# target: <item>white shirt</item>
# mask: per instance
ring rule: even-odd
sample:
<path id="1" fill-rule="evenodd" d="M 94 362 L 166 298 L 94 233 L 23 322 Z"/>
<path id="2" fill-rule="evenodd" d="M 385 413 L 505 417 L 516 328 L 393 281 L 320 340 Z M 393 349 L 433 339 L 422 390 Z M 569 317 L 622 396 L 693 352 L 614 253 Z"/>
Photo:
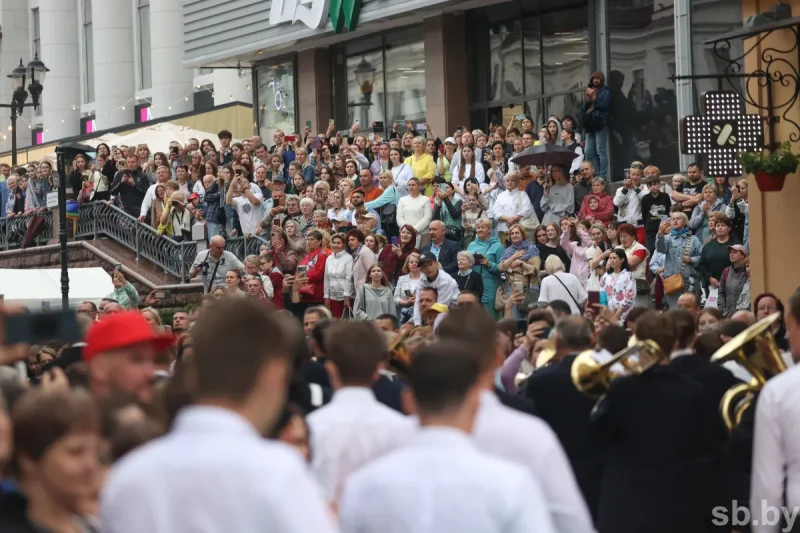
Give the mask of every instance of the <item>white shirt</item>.
<path id="1" fill-rule="evenodd" d="M 315 533 L 337 531 L 326 505 L 306 466 L 298 454 L 284 444 L 264 439 L 244 418 L 227 409 L 192 405 L 181 410 L 172 432 L 132 452 L 113 468 L 101 494 L 101 530 L 105 533 L 218 533 L 224 531 L 243 533 L 283 532 L 288 533 L 306 532 Z"/>
<path id="2" fill-rule="evenodd" d="M 406 224 L 412 225 L 419 235 L 427 234 L 432 217 L 431 198 L 420 194 L 415 198 L 409 195 L 402 197 L 398 202 L 397 213 L 396 220 L 399 228 Z"/>
<path id="3" fill-rule="evenodd" d="M 324 298 L 339 301 L 343 300 L 345 297 L 352 298 L 354 294 L 353 285 L 353 266 L 354 262 L 352 256 L 344 250 L 333 254 L 327 258 L 325 266 L 324 281 Z"/>
<path id="4" fill-rule="evenodd" d="M 513 462 L 529 471 L 541 487 L 555 530 L 561 533 L 586 533 L 594 531 L 588 507 L 581 493 L 568 459 L 557 437 L 549 425 L 537 417 L 519 412 L 502 404 L 493 392 L 484 391 L 481 396 L 478 414 L 473 433 L 479 448 L 483 451 Z"/>
<path id="5" fill-rule="evenodd" d="M 384 533 L 488 533 L 493 532 L 514 533 L 549 533 L 555 531 L 547 511 L 541 489 L 528 472 L 507 461 L 481 453 L 467 434 L 452 428 L 428 427 L 420 429 L 412 444 L 369 465 L 351 477 L 346 486 L 340 509 L 340 522 L 343 533 L 379 532 Z"/>
<path id="6" fill-rule="evenodd" d="M 631 224 L 635 227 L 643 225 L 641 206 L 641 200 L 645 195 L 649 194 L 649 190 L 646 186 L 640 185 L 639 188 L 627 189 L 621 187 L 617 190 L 613 199 L 613 204 L 619 208 L 617 218 L 620 223 L 626 222 Z"/>
<path id="7" fill-rule="evenodd" d="M 794 367 L 768 380 L 760 393 L 756 406 L 753 461 L 751 483 L 751 508 L 754 520 L 752 528 L 753 533 L 772 533 L 780 531 L 780 522 L 774 525 L 764 525 L 761 511 L 769 506 L 783 514 L 782 507 L 796 511 L 800 503 L 800 422 L 800 368 Z"/>
<path id="8" fill-rule="evenodd" d="M 411 420 L 377 401 L 371 389 L 358 387 L 344 387 L 335 392 L 330 403 L 314 411 L 307 417 L 311 438 L 311 447 L 313 451 L 312 469 L 328 501 L 335 501 L 339 499 L 345 481 L 354 472 L 368 463 L 405 444 L 414 432 L 414 425 Z"/>
<path id="9" fill-rule="evenodd" d="M 260 226 L 261 219 L 263 218 L 263 199 L 259 190 L 259 195 L 255 197 L 262 203 L 256 204 L 252 204 L 250 200 L 245 196 L 240 196 L 232 198 L 232 203 L 239 216 L 239 221 L 244 235 L 255 235 L 257 230 Z"/>
<path id="10" fill-rule="evenodd" d="M 432 287 L 437 290 L 437 302 L 449 307 L 455 304 L 460 292 L 457 283 L 453 277 L 440 268 L 435 279 L 431 281 L 423 274 L 420 279 L 419 287 L 416 292 L 417 297 L 414 304 L 413 321 L 415 325 L 422 325 L 422 316 L 419 309 L 419 291 L 424 288 Z"/>
<path id="11" fill-rule="evenodd" d="M 140 216 L 146 216 L 152 205 L 152 203 L 155 198 L 155 188 L 161 183 L 157 183 L 149 186 L 142 203 L 140 211 Z"/>
<path id="12" fill-rule="evenodd" d="M 508 232 L 508 223 L 499 220 L 500 217 L 505 217 L 522 216 L 523 219 L 529 216 L 532 210 L 532 205 L 528 196 L 525 192 L 517 189 L 511 191 L 505 190 L 499 194 L 493 206 L 489 209 L 488 216 L 489 218 L 497 221 L 497 232 Z"/>
<path id="13" fill-rule="evenodd" d="M 391 171 L 394 179 L 396 191 L 401 198 L 409 194 L 407 186 L 408 182 L 414 175 L 411 166 L 404 163 L 400 163 L 402 164 L 392 167 Z"/>
<path id="14" fill-rule="evenodd" d="M 569 304 L 573 315 L 580 315 L 581 312 L 575 301 L 579 304 L 583 304 L 588 298 L 586 291 L 578 278 L 572 274 L 564 272 L 559 272 L 555 274 L 546 276 L 541 282 L 540 293 L 538 302 L 548 303 L 554 300 L 561 300 Z"/>
<path id="15" fill-rule="evenodd" d="M 463 189 L 465 181 L 470 177 L 472 170 L 472 163 L 466 163 L 464 169 L 464 180 L 460 179 L 460 163 L 455 163 L 451 165 L 450 173 L 451 171 L 451 182 L 454 187 L 459 187 Z M 487 180 L 486 179 L 485 172 L 482 164 L 478 163 L 475 167 L 475 171 L 474 176 L 480 185 L 484 185 Z"/>

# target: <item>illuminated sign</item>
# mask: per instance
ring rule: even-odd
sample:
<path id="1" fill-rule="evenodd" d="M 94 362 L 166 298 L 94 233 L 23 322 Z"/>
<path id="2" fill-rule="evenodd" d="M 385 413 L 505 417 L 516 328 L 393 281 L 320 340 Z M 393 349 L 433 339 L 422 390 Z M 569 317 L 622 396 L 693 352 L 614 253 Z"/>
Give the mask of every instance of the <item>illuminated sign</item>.
<path id="1" fill-rule="evenodd" d="M 688 116 L 681 120 L 681 151 L 685 154 L 701 154 L 706 156 L 708 176 L 717 177 L 728 177 L 739 176 L 744 172 L 737 156 L 739 152 L 760 152 L 764 146 L 763 119 L 759 114 L 745 114 L 743 107 L 743 100 L 736 92 L 712 91 L 703 94 L 703 114 Z"/>
<path id="2" fill-rule="evenodd" d="M 323 29 L 330 17 L 335 34 L 345 31 L 352 31 L 356 28 L 360 11 L 362 0 L 272 0 L 270 11 L 270 24 L 277 25 L 286 23 L 293 24 L 299 21 L 311 29 Z"/>

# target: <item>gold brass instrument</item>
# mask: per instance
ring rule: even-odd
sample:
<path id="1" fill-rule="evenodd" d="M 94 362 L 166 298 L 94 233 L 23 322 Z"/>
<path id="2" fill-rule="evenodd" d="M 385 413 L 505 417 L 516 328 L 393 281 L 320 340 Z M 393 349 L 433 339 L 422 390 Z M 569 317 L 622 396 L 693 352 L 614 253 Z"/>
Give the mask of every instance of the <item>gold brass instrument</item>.
<path id="1" fill-rule="evenodd" d="M 554 362 L 554 358 L 556 354 L 555 343 L 551 338 L 547 343 L 545 347 L 541 350 L 536 359 L 534 365 L 534 371 L 538 370 Z"/>
<path id="2" fill-rule="evenodd" d="M 411 329 L 403 329 L 400 333 L 395 336 L 388 349 L 389 359 L 389 369 L 404 378 L 407 378 L 407 373 L 411 363 L 411 354 L 405 343 L 412 331 Z"/>
<path id="3" fill-rule="evenodd" d="M 656 343 L 650 340 L 636 342 L 623 350 L 613 355 L 606 361 L 601 361 L 597 352 L 590 350 L 579 354 L 574 361 L 571 368 L 571 377 L 576 388 L 587 396 L 598 398 L 607 392 L 611 382 L 615 379 L 626 376 L 637 375 L 660 363 L 667 356 L 661 350 Z"/>
<path id="4" fill-rule="evenodd" d="M 729 431 L 735 429 L 741 421 L 743 415 L 752 404 L 756 394 L 766 383 L 768 379 L 786 370 L 787 368 L 773 334 L 774 326 L 780 318 L 780 313 L 775 313 L 758 322 L 729 341 L 712 356 L 711 362 L 715 363 L 736 362 L 746 369 L 752 376 L 750 383 L 742 383 L 730 388 L 723 396 L 720 405 L 720 409 L 723 420 Z"/>

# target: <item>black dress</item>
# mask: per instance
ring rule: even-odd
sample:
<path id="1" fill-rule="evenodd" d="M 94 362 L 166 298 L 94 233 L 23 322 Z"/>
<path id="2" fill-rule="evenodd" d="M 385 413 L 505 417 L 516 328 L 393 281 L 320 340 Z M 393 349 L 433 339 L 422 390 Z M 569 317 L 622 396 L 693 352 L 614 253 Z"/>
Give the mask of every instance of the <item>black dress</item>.
<path id="1" fill-rule="evenodd" d="M 555 255 L 559 257 L 564 265 L 564 272 L 570 272 L 571 259 L 564 249 L 559 245 L 554 248 L 548 245 L 544 245 L 537 243 L 537 247 L 539 250 L 542 268 L 543 270 L 546 260 L 551 255 Z"/>

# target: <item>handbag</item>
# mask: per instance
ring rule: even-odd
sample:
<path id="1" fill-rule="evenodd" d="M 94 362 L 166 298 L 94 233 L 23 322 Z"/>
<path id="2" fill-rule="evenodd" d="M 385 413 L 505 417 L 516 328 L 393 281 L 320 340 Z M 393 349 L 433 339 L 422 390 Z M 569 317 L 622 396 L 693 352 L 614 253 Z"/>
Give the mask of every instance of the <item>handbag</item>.
<path id="1" fill-rule="evenodd" d="M 650 283 L 648 283 L 647 279 L 635 279 L 637 295 L 639 296 L 650 295 Z"/>
<path id="2" fill-rule="evenodd" d="M 450 226 L 446 226 L 445 233 L 445 238 L 452 241 L 456 242 L 460 242 L 463 236 L 462 228 L 457 227 L 452 225 Z"/>
<path id="3" fill-rule="evenodd" d="M 686 264 L 681 256 L 681 267 L 680 272 L 663 279 L 664 292 L 668 295 L 671 295 L 684 290 L 685 284 L 683 276 L 683 272 Z M 689 255 L 691 244 L 691 235 L 688 235 L 684 255 Z"/>
<path id="4" fill-rule="evenodd" d="M 537 216 L 535 211 L 532 205 L 531 210 L 528 216 L 521 219 L 518 224 L 522 226 L 526 231 L 529 235 L 533 233 L 540 224 Z M 521 210 L 522 198 L 522 194 L 526 194 L 524 192 L 520 192 L 518 199 L 518 211 Z"/>

